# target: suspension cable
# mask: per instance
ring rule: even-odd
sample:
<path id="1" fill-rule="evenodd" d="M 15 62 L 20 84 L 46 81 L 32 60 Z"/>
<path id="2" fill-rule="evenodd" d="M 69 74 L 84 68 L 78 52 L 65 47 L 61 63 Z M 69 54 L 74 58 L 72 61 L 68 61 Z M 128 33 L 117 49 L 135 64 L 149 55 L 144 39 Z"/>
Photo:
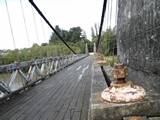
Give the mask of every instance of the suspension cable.
<path id="1" fill-rule="evenodd" d="M 54 32 L 66 46 L 75 54 L 77 53 L 66 43 L 66 42 L 61 36 L 54 28 L 51 24 L 43 14 L 37 6 L 33 1 L 34 0 L 29 0 L 29 1 L 31 4 L 37 11 L 44 20 Z"/>
<path id="2" fill-rule="evenodd" d="M 109 56 L 113 54 L 112 52 L 114 51 L 112 50 L 112 43 L 111 40 L 113 39 L 111 38 L 112 37 L 111 33 L 112 33 L 112 29 L 111 29 L 111 19 L 112 19 L 112 0 L 108 0 L 108 14 L 107 14 L 107 24 L 109 25 L 107 26 L 107 52 L 109 57 Z M 110 51 L 111 51 L 111 52 Z M 111 54 L 110 53 L 111 53 Z"/>
<path id="3" fill-rule="evenodd" d="M 111 8 L 110 13 L 110 27 L 111 29 L 111 25 L 112 13 L 112 0 L 111 0 L 111 4 L 109 5 L 111 5 L 110 10 Z"/>
<path id="4" fill-rule="evenodd" d="M 40 19 L 41 23 L 42 33 L 43 33 L 43 37 L 46 43 L 47 43 L 46 34 L 45 36 L 45 31 L 42 19 Z"/>
<path id="5" fill-rule="evenodd" d="M 110 0 L 108 0 L 107 3 L 107 29 L 108 31 L 109 21 L 108 23 L 109 19 L 109 9 L 110 11 L 109 6 L 110 2 L 109 4 Z"/>
<path id="6" fill-rule="evenodd" d="M 103 5 L 102 13 L 100 26 L 98 38 L 97 44 L 96 48 L 97 47 L 96 51 L 99 52 L 99 47 L 101 38 L 101 34 L 104 20 L 106 10 L 107 0 L 104 0 Z M 111 82 L 106 72 L 105 71 L 103 66 L 101 65 L 100 67 L 104 77 L 106 83 L 109 88 L 111 83 Z"/>
<path id="7" fill-rule="evenodd" d="M 110 5 L 110 0 L 106 1 L 108 2 L 107 7 L 108 7 L 107 10 L 108 10 L 107 13 L 107 44 L 106 42 L 107 46 L 107 55 L 109 51 L 109 34 L 108 36 L 109 28 L 109 20 L 110 14 L 109 16 L 110 11 L 109 6 L 110 8 L 109 3 Z"/>
<path id="8" fill-rule="evenodd" d="M 116 29 L 115 33 L 117 34 L 117 19 L 118 15 L 117 17 L 118 13 L 117 15 L 118 9 L 118 0 L 116 0 L 116 4 L 115 7 L 116 5 L 115 18 L 115 28 L 116 26 L 115 30 Z M 117 47 L 116 42 L 116 37 L 114 41 L 114 45 L 113 52 L 115 56 L 115 51 Z M 115 58 L 114 57 L 113 62 L 115 62 Z"/>
<path id="9" fill-rule="evenodd" d="M 5 0 L 6 9 L 8 17 L 8 21 L 10 26 L 10 29 L 12 37 L 14 49 L 16 49 L 16 45 L 14 36 L 13 32 L 13 28 L 12 25 L 9 11 L 8 7 L 7 0 Z"/>
<path id="10" fill-rule="evenodd" d="M 36 20 L 33 7 L 31 5 L 33 19 L 35 31 L 37 40 L 37 44 L 39 42 L 39 38 L 38 31 L 37 27 Z"/>
<path id="11" fill-rule="evenodd" d="M 97 53 L 99 49 L 99 46 L 101 38 L 102 29 L 104 20 L 105 12 L 106 12 L 106 8 L 107 0 L 104 0 L 103 5 L 102 13 L 100 26 L 98 38 L 97 43 L 97 47 L 96 45 L 97 51 L 96 49 Z"/>
<path id="12" fill-rule="evenodd" d="M 116 0 L 116 8 L 115 17 L 116 15 L 115 20 L 115 24 L 117 25 L 118 12 L 118 0 Z"/>
<path id="13" fill-rule="evenodd" d="M 24 24 L 26 35 L 28 43 L 28 46 L 30 46 L 30 41 L 27 27 L 25 14 L 24 13 L 24 9 L 22 4 L 22 0 L 20 0 L 20 2 L 22 14 Z"/>
<path id="14" fill-rule="evenodd" d="M 109 41 L 110 43 L 109 44 L 110 48 L 109 46 L 109 52 L 110 54 L 108 55 L 112 56 L 112 61 L 114 64 L 114 45 L 113 47 L 114 43 L 113 39 L 114 41 L 113 36 L 112 32 L 113 32 L 111 25 L 112 26 L 111 20 L 112 18 L 112 6 L 113 6 L 112 2 L 113 4 L 112 0 L 111 0 L 110 9 L 110 18 L 109 25 L 110 23 L 109 28 L 111 32 L 109 35 L 110 40 Z"/>

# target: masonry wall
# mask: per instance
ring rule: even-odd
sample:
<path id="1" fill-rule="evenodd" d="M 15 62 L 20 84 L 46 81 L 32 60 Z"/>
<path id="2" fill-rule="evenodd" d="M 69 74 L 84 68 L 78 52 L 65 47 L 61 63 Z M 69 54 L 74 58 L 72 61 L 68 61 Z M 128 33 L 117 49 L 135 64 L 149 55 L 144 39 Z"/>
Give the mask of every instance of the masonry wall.
<path id="1" fill-rule="evenodd" d="M 118 37 L 117 35 L 118 41 L 117 39 L 118 52 L 119 58 L 121 62 L 128 66 L 129 70 L 129 74 L 128 79 L 130 79 L 137 83 L 142 85 L 143 86 L 148 90 L 155 91 L 160 93 L 160 0 L 119 0 L 119 5 L 118 20 L 117 31 Z"/>

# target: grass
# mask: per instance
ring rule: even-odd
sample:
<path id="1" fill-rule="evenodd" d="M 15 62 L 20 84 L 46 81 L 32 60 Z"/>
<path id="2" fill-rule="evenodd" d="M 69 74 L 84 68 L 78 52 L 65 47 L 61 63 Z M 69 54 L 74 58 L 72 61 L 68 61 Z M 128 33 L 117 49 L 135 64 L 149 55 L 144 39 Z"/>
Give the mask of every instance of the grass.
<path id="1" fill-rule="evenodd" d="M 106 61 L 106 65 L 114 66 L 114 64 L 118 62 L 117 56 L 106 56 L 104 57 Z"/>
<path id="2" fill-rule="evenodd" d="M 98 60 L 102 61 L 106 61 L 102 63 L 103 65 L 108 66 L 112 66 L 113 67 L 115 63 L 118 63 L 118 59 L 117 56 L 113 55 L 115 56 L 104 56 L 103 54 L 97 53 L 95 55 L 95 60 L 100 61 Z"/>

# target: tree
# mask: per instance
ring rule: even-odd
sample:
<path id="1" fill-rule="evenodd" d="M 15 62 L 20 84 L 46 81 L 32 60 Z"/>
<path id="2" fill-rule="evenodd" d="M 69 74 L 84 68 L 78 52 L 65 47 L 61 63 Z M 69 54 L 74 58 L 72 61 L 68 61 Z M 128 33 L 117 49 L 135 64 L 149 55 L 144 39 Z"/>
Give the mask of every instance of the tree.
<path id="1" fill-rule="evenodd" d="M 107 29 L 106 31 L 102 31 L 102 35 L 100 44 L 99 48 L 100 47 L 99 51 L 100 49 L 100 53 L 101 52 L 106 55 L 111 55 L 115 54 L 113 55 L 117 54 L 116 38 L 116 33 L 115 35 L 116 28 L 116 27 L 112 29 Z M 96 23 L 94 26 L 94 29 L 92 26 L 91 28 L 92 44 L 90 44 L 93 48 L 93 43 L 97 43 L 98 35 L 98 27 Z"/>
<path id="2" fill-rule="evenodd" d="M 87 38 L 86 32 L 83 30 L 81 34 L 81 39 L 82 39 L 85 44 L 88 39 Z"/>
<path id="3" fill-rule="evenodd" d="M 62 30 L 61 33 L 62 31 L 61 35 L 65 41 L 69 41 L 70 37 L 69 36 L 69 32 L 66 30 Z"/>
<path id="4" fill-rule="evenodd" d="M 42 43 L 41 46 L 47 46 L 49 44 L 45 43 Z"/>
<path id="5" fill-rule="evenodd" d="M 116 54 L 117 49 L 116 51 L 117 48 L 116 43 L 116 36 L 113 30 L 111 29 L 107 29 L 106 32 L 105 31 L 102 37 L 102 50 L 103 54 L 108 55 L 112 55 Z"/>
<path id="6" fill-rule="evenodd" d="M 82 40 L 81 36 L 82 34 L 82 29 L 79 27 L 73 27 L 71 28 L 70 28 L 69 32 L 70 42 L 74 42 L 74 43 Z"/>
<path id="7" fill-rule="evenodd" d="M 58 36 L 54 33 L 52 33 L 52 34 L 49 41 L 51 43 L 56 42 L 60 40 Z M 56 24 L 55 29 L 61 36 L 61 30 L 59 26 L 57 25 Z"/>
<path id="8" fill-rule="evenodd" d="M 40 46 L 36 43 L 35 43 L 31 46 L 34 47 L 38 47 Z"/>
<path id="9" fill-rule="evenodd" d="M 61 29 L 57 24 L 55 28 L 55 29 L 61 36 L 66 42 L 71 42 L 75 43 L 80 41 L 84 39 L 83 33 L 82 32 L 83 30 L 79 27 L 74 27 L 70 28 L 70 30 L 69 31 Z M 53 32 L 50 38 L 49 43 L 56 43 L 60 41 L 60 40 L 56 34 L 54 33 Z"/>

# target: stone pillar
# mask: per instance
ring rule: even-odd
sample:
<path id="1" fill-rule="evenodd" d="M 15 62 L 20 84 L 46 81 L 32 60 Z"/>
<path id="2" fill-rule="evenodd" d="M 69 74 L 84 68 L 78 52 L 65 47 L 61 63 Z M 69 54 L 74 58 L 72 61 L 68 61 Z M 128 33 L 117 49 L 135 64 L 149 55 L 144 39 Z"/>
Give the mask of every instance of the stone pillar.
<path id="1" fill-rule="evenodd" d="M 93 49 L 95 55 L 96 52 L 96 44 L 94 42 L 94 48 Z"/>
<path id="2" fill-rule="evenodd" d="M 117 32 L 117 36 L 118 54 L 120 61 L 124 64 L 128 66 L 129 70 L 129 75 L 128 79 L 134 80 L 135 82 L 140 84 L 147 89 L 150 90 L 160 93 L 160 61 L 160 26 L 160 4 L 159 0 L 119 0 L 119 6 Z"/>

